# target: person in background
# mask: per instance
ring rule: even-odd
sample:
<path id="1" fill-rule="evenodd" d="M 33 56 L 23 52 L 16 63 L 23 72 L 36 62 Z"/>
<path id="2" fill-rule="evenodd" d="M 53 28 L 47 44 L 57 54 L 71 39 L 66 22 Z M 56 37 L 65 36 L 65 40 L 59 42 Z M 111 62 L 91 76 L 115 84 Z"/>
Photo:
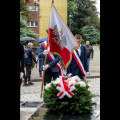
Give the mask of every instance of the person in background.
<path id="1" fill-rule="evenodd" d="M 77 41 L 79 46 L 80 46 L 80 48 L 75 50 L 77 54 L 79 59 L 80 59 L 83 66 L 86 72 L 88 72 L 87 59 L 86 49 L 84 45 L 81 44 L 82 38 L 82 36 L 78 34 L 76 34 L 75 37 Z M 74 57 L 73 56 L 72 54 L 72 60 L 70 64 L 67 69 L 67 74 L 69 77 L 77 75 L 82 79 L 84 79 L 84 77 L 81 70 L 78 65 Z"/>
<path id="2" fill-rule="evenodd" d="M 43 57 L 38 57 L 39 61 L 39 76 L 42 77 L 42 69 L 43 61 Z M 40 48 L 40 45 L 37 49 L 36 55 L 37 54 L 38 56 L 38 52 Z"/>
<path id="3" fill-rule="evenodd" d="M 93 54 L 94 50 L 93 52 L 93 47 L 91 46 L 89 41 L 86 41 L 86 46 L 85 44 L 87 55 L 87 61 L 88 69 L 88 73 L 86 74 L 90 75 L 89 69 L 90 61 L 91 60 L 93 60 Z"/>
<path id="4" fill-rule="evenodd" d="M 32 49 L 33 45 L 34 44 L 29 42 L 27 46 L 24 50 L 24 62 L 26 69 L 26 75 L 24 75 L 24 85 L 23 86 L 33 85 L 33 84 L 30 80 L 31 71 L 32 61 L 32 60 L 37 64 L 36 58 L 34 56 L 33 50 Z"/>
<path id="5" fill-rule="evenodd" d="M 22 43 L 20 43 L 20 86 L 21 86 L 24 73 L 24 48 Z"/>

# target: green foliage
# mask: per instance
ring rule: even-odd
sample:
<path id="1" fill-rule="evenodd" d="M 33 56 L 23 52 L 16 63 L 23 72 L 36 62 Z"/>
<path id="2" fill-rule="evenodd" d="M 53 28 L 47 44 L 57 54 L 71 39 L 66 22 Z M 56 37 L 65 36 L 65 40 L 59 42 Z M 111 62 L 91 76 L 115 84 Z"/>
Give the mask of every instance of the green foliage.
<path id="1" fill-rule="evenodd" d="M 91 94 L 88 89 L 89 87 L 87 83 L 86 82 L 86 87 L 80 87 L 80 85 L 75 85 L 76 89 L 76 90 L 73 91 L 74 95 L 72 98 L 69 98 L 66 96 L 61 99 L 60 100 L 57 96 L 58 91 L 59 92 L 56 88 L 57 85 L 55 85 L 52 83 L 51 82 L 51 86 L 47 91 L 45 88 L 45 92 L 43 98 L 44 96 L 44 101 L 46 104 L 47 109 L 48 107 L 49 112 L 54 113 L 54 112 L 59 115 L 61 115 L 63 112 L 64 116 L 65 114 L 78 115 L 84 113 L 91 113 L 92 109 L 92 106 L 96 104 L 96 103 L 91 100 L 92 98 L 96 96 L 95 94 Z"/>
<path id="2" fill-rule="evenodd" d="M 20 38 L 25 37 L 32 37 L 36 39 L 38 38 L 38 34 L 37 34 L 30 30 L 25 28 L 20 28 Z"/>
<path id="3" fill-rule="evenodd" d="M 38 34 L 26 28 L 27 26 L 27 22 L 25 18 L 21 15 L 20 16 L 20 38 L 25 37 L 32 37 L 36 39 L 38 39 Z"/>
<path id="4" fill-rule="evenodd" d="M 22 16 L 27 17 L 28 17 L 29 12 L 27 8 L 29 0 L 20 0 L 20 11 Z"/>
<path id="5" fill-rule="evenodd" d="M 81 28 L 85 26 L 93 26 L 97 29 L 99 30 L 100 27 L 99 26 L 100 22 L 99 21 L 97 9 L 95 5 L 96 1 L 94 0 L 95 1 L 87 0 L 68 0 L 68 17 L 67 22 L 69 27 L 70 24 L 70 20 L 69 15 L 72 15 L 71 22 L 72 28 L 71 30 L 74 35 L 79 33 L 80 31 L 79 32 L 80 28 Z"/>
<path id="6" fill-rule="evenodd" d="M 87 26 L 83 27 L 80 31 L 81 31 L 82 38 L 86 41 L 90 41 L 93 45 L 94 44 L 98 41 L 100 40 L 100 32 L 96 29 L 94 28 L 96 27 L 90 26 L 92 27 Z"/>
<path id="7" fill-rule="evenodd" d="M 27 19 L 29 12 L 27 8 L 29 0 L 20 0 L 20 38 L 25 37 L 32 37 L 36 39 L 38 39 L 38 34 L 29 29 L 25 28 L 27 27 Z"/>

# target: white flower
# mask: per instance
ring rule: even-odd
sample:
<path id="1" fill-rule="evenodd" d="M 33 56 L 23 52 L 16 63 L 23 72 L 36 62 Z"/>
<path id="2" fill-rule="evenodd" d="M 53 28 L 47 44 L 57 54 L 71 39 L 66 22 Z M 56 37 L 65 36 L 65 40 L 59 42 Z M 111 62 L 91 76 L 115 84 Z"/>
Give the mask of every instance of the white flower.
<path id="1" fill-rule="evenodd" d="M 74 76 L 74 78 L 73 76 L 69 82 L 69 85 L 74 84 L 74 85 L 79 84 L 77 83 L 81 81 L 81 80 L 78 76 Z"/>
<path id="2" fill-rule="evenodd" d="M 73 76 L 71 80 L 73 81 L 80 82 L 81 80 L 78 76 L 74 76 L 74 78 Z"/>
<path id="3" fill-rule="evenodd" d="M 82 87 L 86 87 L 86 86 L 85 82 L 81 81 L 79 83 L 81 88 Z"/>
<path id="4" fill-rule="evenodd" d="M 49 84 L 46 84 L 45 89 L 47 90 L 51 87 L 51 83 L 47 83 Z"/>
<path id="5" fill-rule="evenodd" d="M 58 80 L 50 82 L 54 84 L 54 85 L 59 84 L 60 84 L 60 80 Z"/>
<path id="6" fill-rule="evenodd" d="M 76 85 L 76 81 L 72 80 L 69 82 L 69 85 L 74 84 L 72 85 Z"/>
<path id="7" fill-rule="evenodd" d="M 57 80 L 50 82 L 53 83 L 54 85 L 59 84 L 60 84 L 60 78 L 55 79 Z"/>

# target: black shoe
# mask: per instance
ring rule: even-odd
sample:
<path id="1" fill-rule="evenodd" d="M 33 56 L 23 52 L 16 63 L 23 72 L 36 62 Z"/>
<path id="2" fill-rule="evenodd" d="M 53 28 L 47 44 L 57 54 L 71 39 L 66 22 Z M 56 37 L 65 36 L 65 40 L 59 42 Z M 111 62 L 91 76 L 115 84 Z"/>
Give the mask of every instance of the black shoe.
<path id="1" fill-rule="evenodd" d="M 31 82 L 28 83 L 31 85 L 33 85 L 33 83 Z"/>
<path id="2" fill-rule="evenodd" d="M 23 86 L 31 86 L 29 84 L 25 83 L 24 82 Z"/>

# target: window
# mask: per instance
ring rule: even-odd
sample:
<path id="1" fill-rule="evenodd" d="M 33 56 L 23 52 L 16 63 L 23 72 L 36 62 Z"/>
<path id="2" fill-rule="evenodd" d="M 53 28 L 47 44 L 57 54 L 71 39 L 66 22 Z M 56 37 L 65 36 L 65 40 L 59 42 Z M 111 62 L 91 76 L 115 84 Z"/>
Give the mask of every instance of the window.
<path id="1" fill-rule="evenodd" d="M 36 21 L 35 24 L 35 26 L 38 26 L 38 21 Z"/>
<path id="2" fill-rule="evenodd" d="M 31 21 L 31 26 L 34 27 L 34 21 Z"/>
<path id="3" fill-rule="evenodd" d="M 38 21 L 28 21 L 27 23 L 27 27 L 38 27 Z"/>
<path id="4" fill-rule="evenodd" d="M 28 6 L 28 10 L 31 11 L 35 11 L 35 6 Z M 36 6 L 36 11 L 38 11 L 38 6 Z"/>
<path id="5" fill-rule="evenodd" d="M 27 26 L 30 26 L 30 21 L 28 21 L 27 24 Z"/>

